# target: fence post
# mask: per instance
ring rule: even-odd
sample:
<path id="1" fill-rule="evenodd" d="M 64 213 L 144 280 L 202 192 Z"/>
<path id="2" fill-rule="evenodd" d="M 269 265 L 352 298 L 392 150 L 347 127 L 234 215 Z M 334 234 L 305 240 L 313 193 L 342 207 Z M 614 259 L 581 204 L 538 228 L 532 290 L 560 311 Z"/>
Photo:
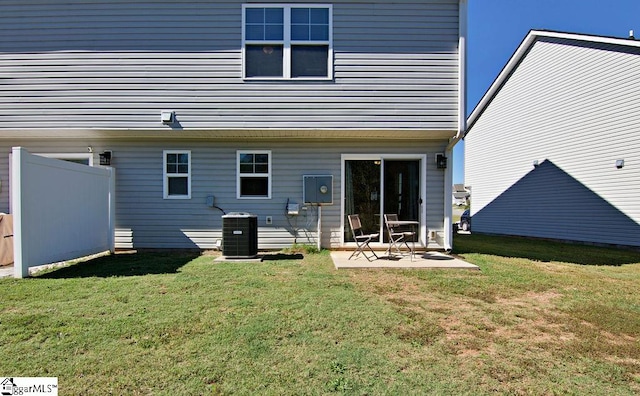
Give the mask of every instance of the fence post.
<path id="1" fill-rule="evenodd" d="M 115 206 L 116 198 L 115 200 L 116 189 L 115 172 L 115 168 L 110 167 L 108 168 L 109 172 L 109 247 L 111 254 L 115 253 L 115 220 L 116 222 Z"/>
<path id="2" fill-rule="evenodd" d="M 23 196 L 22 192 L 23 188 L 22 167 L 24 163 L 26 150 L 21 147 L 12 147 L 12 172 L 11 176 L 12 180 L 11 184 L 12 207 L 12 211 L 14 223 L 13 227 L 14 259 L 14 278 L 21 278 L 28 277 L 29 273 L 29 256 L 28 242 L 27 238 L 23 238 L 22 225 L 23 227 L 23 212 L 22 208 L 23 200 Z"/>

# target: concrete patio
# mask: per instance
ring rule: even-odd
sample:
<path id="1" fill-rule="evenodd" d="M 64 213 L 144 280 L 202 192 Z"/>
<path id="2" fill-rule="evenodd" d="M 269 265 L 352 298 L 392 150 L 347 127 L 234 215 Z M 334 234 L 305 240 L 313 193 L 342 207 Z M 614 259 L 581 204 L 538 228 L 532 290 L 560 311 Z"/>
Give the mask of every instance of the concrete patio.
<path id="1" fill-rule="evenodd" d="M 352 251 L 331 251 L 331 257 L 336 269 L 371 268 L 421 269 L 456 269 L 479 270 L 478 266 L 471 264 L 460 259 L 437 251 L 417 252 L 414 254 L 413 259 L 408 255 L 390 257 L 386 256 L 382 256 L 383 252 L 376 252 L 379 258 L 368 261 L 362 254 L 349 260 Z"/>

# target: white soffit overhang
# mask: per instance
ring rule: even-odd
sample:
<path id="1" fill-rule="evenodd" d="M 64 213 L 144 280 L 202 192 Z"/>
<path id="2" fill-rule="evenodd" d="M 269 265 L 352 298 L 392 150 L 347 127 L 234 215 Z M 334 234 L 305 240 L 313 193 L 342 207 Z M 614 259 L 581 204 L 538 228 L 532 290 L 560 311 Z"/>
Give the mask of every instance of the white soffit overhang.
<path id="1" fill-rule="evenodd" d="M 271 129 L 122 129 L 98 129 L 76 128 L 72 129 L 58 128 L 54 129 L 44 128 L 36 128 L 32 129 L 0 129 L 0 140 L 5 139 L 87 139 L 91 138 L 100 139 L 223 139 L 227 140 L 236 139 L 280 139 L 284 138 L 299 139 L 363 139 L 438 140 L 451 139 L 457 132 L 453 130 L 389 129 L 347 130 Z"/>

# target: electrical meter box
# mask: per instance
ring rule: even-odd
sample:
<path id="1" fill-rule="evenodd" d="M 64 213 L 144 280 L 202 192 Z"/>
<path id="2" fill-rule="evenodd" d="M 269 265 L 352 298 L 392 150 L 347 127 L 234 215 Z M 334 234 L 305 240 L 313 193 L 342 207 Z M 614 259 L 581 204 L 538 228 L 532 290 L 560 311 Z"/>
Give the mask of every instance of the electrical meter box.
<path id="1" fill-rule="evenodd" d="M 328 205 L 333 205 L 333 175 L 303 175 L 303 199 L 305 204 Z"/>

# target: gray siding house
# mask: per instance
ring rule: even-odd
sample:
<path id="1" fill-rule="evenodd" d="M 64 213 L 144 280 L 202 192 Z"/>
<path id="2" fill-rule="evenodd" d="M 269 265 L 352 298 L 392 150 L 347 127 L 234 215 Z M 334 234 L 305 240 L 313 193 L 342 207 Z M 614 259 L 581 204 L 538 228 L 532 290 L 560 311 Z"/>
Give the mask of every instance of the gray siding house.
<path id="1" fill-rule="evenodd" d="M 531 31 L 527 36 L 469 117 L 465 141 L 465 181 L 473 190 L 471 206 L 473 232 L 525 236 L 640 247 L 640 96 L 640 42 L 636 40 L 547 31 Z"/>
<path id="2" fill-rule="evenodd" d="M 108 155 L 116 173 L 116 248 L 215 248 L 222 238 L 222 212 L 249 212 L 258 216 L 259 248 L 281 248 L 296 243 L 317 243 L 326 248 L 351 247 L 347 214 L 359 213 L 368 229 L 383 234 L 382 213 L 399 213 L 401 218 L 420 221 L 420 244 L 430 248 L 451 249 L 451 164 L 445 170 L 436 166 L 436 154 L 452 157 L 452 147 L 464 132 L 466 0 L 358 0 L 261 2 L 226 0 L 70 0 L 64 1 L 14 0 L 0 2 L 0 212 L 11 212 L 9 158 L 11 147 L 20 146 L 34 153 L 98 166 Z M 331 176 L 327 199 L 322 207 L 306 200 L 302 181 L 309 175 Z"/>

